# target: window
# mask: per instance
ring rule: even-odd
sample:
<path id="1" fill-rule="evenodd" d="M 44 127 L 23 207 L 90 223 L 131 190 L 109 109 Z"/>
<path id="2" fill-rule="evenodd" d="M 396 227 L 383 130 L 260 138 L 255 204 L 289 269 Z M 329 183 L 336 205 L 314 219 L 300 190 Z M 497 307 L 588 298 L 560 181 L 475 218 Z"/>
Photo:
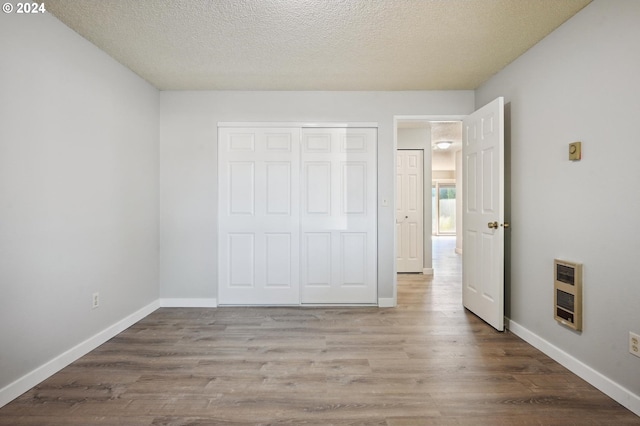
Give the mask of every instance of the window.
<path id="1" fill-rule="evenodd" d="M 456 233 L 456 189 L 455 184 L 449 183 L 435 183 L 432 187 L 432 233 L 435 235 L 452 235 Z"/>

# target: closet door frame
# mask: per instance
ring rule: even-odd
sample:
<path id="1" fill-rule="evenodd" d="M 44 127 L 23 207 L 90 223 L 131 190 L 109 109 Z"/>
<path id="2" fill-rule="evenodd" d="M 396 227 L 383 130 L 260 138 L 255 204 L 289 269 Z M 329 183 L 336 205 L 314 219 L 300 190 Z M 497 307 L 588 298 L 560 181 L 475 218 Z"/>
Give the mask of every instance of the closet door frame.
<path id="1" fill-rule="evenodd" d="M 217 293 L 219 305 L 262 305 L 266 306 L 289 305 L 304 305 L 302 294 L 303 278 L 300 274 L 304 269 L 300 255 L 303 248 L 300 222 L 303 191 L 299 186 L 302 180 L 302 171 L 300 147 L 292 147 L 291 180 L 298 180 L 291 184 L 291 228 L 283 231 L 265 229 L 255 235 L 245 229 L 234 227 L 236 223 L 250 224 L 246 217 L 239 221 L 229 216 L 230 188 L 222 188 L 221 185 L 229 185 L 230 173 L 228 164 L 223 163 L 230 160 L 228 153 L 222 152 L 224 143 L 228 143 L 222 135 L 228 133 L 230 129 L 280 130 L 284 131 L 298 131 L 299 137 L 293 142 L 301 145 L 303 130 L 310 129 L 352 129 L 363 128 L 375 130 L 376 135 L 379 124 L 370 122 L 334 123 L 265 122 L 219 122 L 217 126 L 218 148 L 218 181 L 217 186 L 218 208 L 218 285 Z M 252 247 L 256 248 L 259 242 L 263 251 L 265 236 L 272 237 L 273 242 L 284 241 L 284 234 L 291 236 L 290 244 L 291 284 L 298 287 L 292 291 L 283 292 L 283 297 L 275 295 L 250 297 L 250 289 L 254 286 L 264 286 L 264 271 L 256 271 L 265 263 L 255 257 L 264 258 L 268 251 L 249 256 L 242 263 L 250 265 L 244 273 L 239 275 L 246 286 L 246 297 L 238 296 L 244 293 L 231 291 L 224 286 L 229 285 L 230 273 L 232 243 L 236 243 L 238 251 L 243 251 L 242 244 L 254 241 Z M 371 271 L 374 287 L 372 296 L 363 301 L 345 300 L 322 301 L 314 304 L 366 305 L 377 305 L 377 208 L 373 208 L 374 224 L 373 245 L 369 252 L 374 254 L 370 260 L 373 264 Z M 374 141 L 375 159 L 373 160 L 375 185 L 372 192 L 369 187 L 368 196 L 377 200 L 377 136 Z M 247 151 L 249 161 L 243 161 L 243 155 L 231 155 L 234 161 L 240 165 L 236 169 L 241 170 L 255 159 Z M 264 165 L 253 164 L 254 173 L 258 168 L 264 169 Z M 261 206 L 256 206 L 256 213 Z M 376 200 L 372 206 L 377 206 Z M 242 265 L 237 271 L 242 271 Z"/>

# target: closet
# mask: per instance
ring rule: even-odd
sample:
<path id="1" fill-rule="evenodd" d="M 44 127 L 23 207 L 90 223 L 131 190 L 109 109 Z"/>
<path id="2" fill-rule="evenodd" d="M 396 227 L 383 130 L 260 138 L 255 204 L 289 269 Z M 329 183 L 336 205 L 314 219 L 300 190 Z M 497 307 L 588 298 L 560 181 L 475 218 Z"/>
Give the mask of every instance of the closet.
<path id="1" fill-rule="evenodd" d="M 299 125 L 231 124 L 218 126 L 218 301 L 220 305 L 373 304 L 377 304 L 377 158 L 377 129 L 373 127 L 307 127 Z"/>

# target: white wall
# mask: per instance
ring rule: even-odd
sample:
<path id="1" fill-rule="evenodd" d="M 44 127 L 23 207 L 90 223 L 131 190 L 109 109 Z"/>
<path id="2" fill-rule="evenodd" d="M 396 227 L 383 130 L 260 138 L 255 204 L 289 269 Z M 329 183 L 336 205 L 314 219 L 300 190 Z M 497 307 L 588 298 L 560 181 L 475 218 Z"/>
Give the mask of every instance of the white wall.
<path id="1" fill-rule="evenodd" d="M 429 126 L 422 128 L 399 128 L 397 131 L 397 145 L 398 149 L 419 149 L 424 151 L 423 162 L 423 211 L 423 268 L 432 273 L 433 266 L 432 257 L 432 242 L 431 238 L 432 208 L 431 183 L 432 163 L 431 135 Z"/>
<path id="2" fill-rule="evenodd" d="M 394 156 L 393 137 L 393 115 L 465 115 L 473 110 L 474 95 L 472 91 L 422 92 L 240 92 L 228 91 L 170 92 L 160 94 L 161 125 L 160 130 L 160 292 L 162 298 L 217 298 L 217 231 L 216 124 L 221 121 L 375 122 L 379 124 L 378 180 L 379 220 L 378 230 L 379 298 L 392 298 L 394 277 L 393 232 L 395 219 L 392 205 L 381 208 L 380 201 L 384 198 L 393 199 Z"/>
<path id="3" fill-rule="evenodd" d="M 157 272 L 158 231 L 157 210 L 158 118 L 159 92 L 50 15 L 3 14 L 0 19 L 0 265 L 0 406 L 10 384 L 78 344 L 158 299 Z M 100 292 L 100 308 L 91 310 L 92 292 Z"/>
<path id="4" fill-rule="evenodd" d="M 433 171 L 455 171 L 455 152 L 451 149 L 447 150 L 433 150 Z M 452 177 L 456 175 L 453 173 Z"/>
<path id="5" fill-rule="evenodd" d="M 498 96 L 505 96 L 511 131 L 507 136 L 510 152 L 511 186 L 511 250 L 508 301 L 511 319 L 525 331 L 558 348 L 635 394 L 630 403 L 640 412 L 640 359 L 628 354 L 628 331 L 640 332 L 640 235 L 637 227 L 640 216 L 640 148 L 637 125 L 640 114 L 640 47 L 640 2 L 633 0 L 596 0 L 477 90 L 476 107 L 481 106 Z M 584 331 L 576 334 L 553 320 L 553 261 L 555 257 L 584 263 Z M 575 163 L 568 161 L 568 143 L 578 140 L 583 142 L 583 160 Z"/>

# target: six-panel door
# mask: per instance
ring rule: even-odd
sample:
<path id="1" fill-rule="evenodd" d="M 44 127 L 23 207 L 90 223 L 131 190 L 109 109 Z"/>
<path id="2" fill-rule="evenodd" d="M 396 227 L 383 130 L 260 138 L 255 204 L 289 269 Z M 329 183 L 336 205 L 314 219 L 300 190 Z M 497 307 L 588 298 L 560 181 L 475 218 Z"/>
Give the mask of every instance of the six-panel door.
<path id="1" fill-rule="evenodd" d="M 219 133 L 219 295 L 219 304 L 299 304 L 299 157 L 300 129 L 282 128 L 220 128 Z"/>
<path id="2" fill-rule="evenodd" d="M 377 134 L 376 129 L 364 128 L 359 129 L 347 128 L 335 129 L 319 128 L 302 129 L 301 155 L 301 302 L 310 304 L 351 303 L 377 303 L 377 246 L 376 235 L 377 217 L 376 146 Z"/>
<path id="3" fill-rule="evenodd" d="M 463 150 L 464 212 L 463 221 L 464 243 L 463 268 L 463 305 L 499 331 L 504 330 L 504 100 L 500 97 L 463 119 Z"/>
<path id="4" fill-rule="evenodd" d="M 398 273 L 423 272 L 423 150 L 397 150 L 396 207 L 397 269 Z"/>

